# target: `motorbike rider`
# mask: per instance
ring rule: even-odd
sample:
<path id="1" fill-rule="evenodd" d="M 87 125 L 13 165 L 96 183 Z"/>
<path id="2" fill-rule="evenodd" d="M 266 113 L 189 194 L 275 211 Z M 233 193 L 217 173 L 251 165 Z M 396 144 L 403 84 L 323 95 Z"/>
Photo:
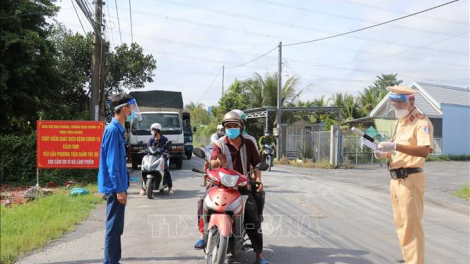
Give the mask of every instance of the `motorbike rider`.
<path id="1" fill-rule="evenodd" d="M 150 128 L 152 135 L 148 142 L 147 147 L 154 147 L 161 148 L 165 150 L 168 150 L 167 146 L 168 138 L 162 135 L 161 130 L 161 125 L 158 123 L 153 123 Z M 164 166 L 165 174 L 165 178 L 166 178 L 169 190 L 169 195 L 173 195 L 174 194 L 172 181 L 171 174 L 169 170 L 169 166 L 167 164 L 168 158 L 166 154 L 162 154 L 165 160 Z M 146 191 L 143 186 L 141 190 L 139 195 L 146 195 Z M 146 179 L 143 179 L 143 185 L 144 187 Z"/>
<path id="2" fill-rule="evenodd" d="M 261 161 L 255 145 L 252 141 L 245 138 L 242 134 L 245 123 L 236 111 L 231 111 L 226 113 L 222 122 L 226 132 L 226 136 L 219 139 L 214 146 L 211 157 L 211 164 L 212 168 L 224 167 L 233 169 L 246 176 L 251 167 L 255 167 Z M 262 233 L 260 212 L 258 208 L 258 204 L 252 192 L 263 192 L 263 184 L 261 181 L 261 171 L 254 171 L 255 181 L 261 182 L 255 190 L 239 189 L 240 193 L 248 196 L 245 208 L 245 219 L 244 223 L 246 227 L 246 232 L 252 243 L 256 256 L 255 264 L 270 264 L 263 256 L 263 237 Z M 204 241 L 199 240 L 194 247 L 199 248 L 204 246 Z"/>
<path id="3" fill-rule="evenodd" d="M 211 139 L 211 144 L 213 144 L 219 140 L 217 139 L 219 139 L 225 135 L 225 131 L 224 126 L 220 125 L 219 126 L 218 124 L 216 133 L 212 134 Z"/>
<path id="4" fill-rule="evenodd" d="M 266 130 L 264 136 L 260 137 L 259 141 L 258 141 L 260 148 L 260 156 L 262 156 L 262 160 L 264 161 L 265 160 L 265 156 L 263 153 L 264 147 L 265 145 L 272 146 L 274 150 L 274 148 L 276 144 L 276 142 L 274 138 L 273 138 L 268 130 Z"/>

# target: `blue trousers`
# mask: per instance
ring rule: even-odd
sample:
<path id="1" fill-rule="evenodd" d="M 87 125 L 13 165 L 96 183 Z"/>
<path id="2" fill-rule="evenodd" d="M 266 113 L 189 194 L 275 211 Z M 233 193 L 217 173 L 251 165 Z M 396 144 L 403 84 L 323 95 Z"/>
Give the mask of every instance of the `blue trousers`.
<path id="1" fill-rule="evenodd" d="M 104 264 L 118 264 L 121 258 L 121 236 L 124 230 L 124 222 L 125 206 L 118 201 L 116 193 L 106 194 L 107 205 L 106 216 L 106 232 L 105 236 L 104 257 Z"/>

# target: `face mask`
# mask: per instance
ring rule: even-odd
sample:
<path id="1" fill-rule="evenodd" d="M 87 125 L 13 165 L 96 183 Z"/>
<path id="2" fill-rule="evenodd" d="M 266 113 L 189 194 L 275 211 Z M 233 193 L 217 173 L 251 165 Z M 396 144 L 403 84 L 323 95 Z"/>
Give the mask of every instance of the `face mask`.
<path id="1" fill-rule="evenodd" d="M 152 135 L 155 135 L 156 133 L 155 129 L 154 131 L 153 129 L 151 132 Z"/>
<path id="2" fill-rule="evenodd" d="M 231 129 L 226 129 L 226 135 L 230 138 L 228 139 L 232 139 L 232 140 L 240 136 L 240 128 L 229 128 Z"/>
<path id="3" fill-rule="evenodd" d="M 130 122 L 134 119 L 135 115 L 135 111 L 133 110 L 131 110 L 131 112 L 129 116 L 127 116 L 127 121 Z"/>
<path id="4" fill-rule="evenodd" d="M 266 132 L 265 136 L 268 137 L 269 137 L 270 134 L 267 134 Z"/>
<path id="5" fill-rule="evenodd" d="M 395 109 L 395 115 L 397 119 L 402 119 L 406 117 L 407 115 L 408 117 L 409 111 L 405 109 L 399 109 L 401 110 Z"/>

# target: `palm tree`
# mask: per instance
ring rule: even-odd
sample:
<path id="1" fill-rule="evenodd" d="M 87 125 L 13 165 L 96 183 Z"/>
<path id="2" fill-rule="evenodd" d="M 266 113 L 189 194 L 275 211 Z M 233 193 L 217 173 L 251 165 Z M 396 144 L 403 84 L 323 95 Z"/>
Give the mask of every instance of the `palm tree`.
<path id="1" fill-rule="evenodd" d="M 271 73 L 266 74 L 264 78 L 259 74 L 255 73 L 253 77 L 249 79 L 244 82 L 245 92 L 250 98 L 251 107 L 276 106 L 277 104 L 277 91 L 278 77 L 277 73 Z M 293 106 L 298 99 L 302 92 L 309 88 L 308 86 L 298 91 L 297 90 L 300 81 L 299 77 L 292 76 L 286 80 L 281 90 L 281 106 Z"/>
<path id="2" fill-rule="evenodd" d="M 203 103 L 197 102 L 191 102 L 185 106 L 184 109 L 186 111 L 191 112 L 197 109 L 205 109 L 205 105 Z"/>
<path id="3" fill-rule="evenodd" d="M 333 96 L 327 101 L 331 101 L 333 106 L 341 107 L 340 111 L 342 116 L 342 120 L 351 120 L 358 117 L 356 100 L 352 95 L 348 95 L 347 93 L 344 94 L 340 92 L 340 93 L 333 94 Z"/>

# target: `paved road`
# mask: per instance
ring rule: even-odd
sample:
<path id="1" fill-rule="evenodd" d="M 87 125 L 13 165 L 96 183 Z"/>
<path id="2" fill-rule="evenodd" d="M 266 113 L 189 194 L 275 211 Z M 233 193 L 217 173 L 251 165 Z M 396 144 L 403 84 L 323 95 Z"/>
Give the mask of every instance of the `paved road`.
<path id="1" fill-rule="evenodd" d="M 394 263 L 401 257 L 393 224 L 386 171 L 378 166 L 368 166 L 347 170 L 324 170 L 306 169 L 278 166 L 271 172 L 263 174 L 267 192 L 264 227 L 265 239 L 265 256 L 273 263 L 311 264 L 316 263 L 381 264 Z M 123 263 L 205 263 L 202 252 L 193 250 L 193 245 L 198 235 L 195 224 L 196 203 L 203 190 L 199 185 L 202 180 L 194 176 L 189 168 L 202 166 L 201 160 L 194 158 L 185 162 L 182 170 L 173 170 L 175 190 L 175 195 L 171 197 L 161 193 L 153 200 L 138 196 L 139 186 L 134 182 L 130 190 L 123 241 Z M 469 244 L 469 202 L 453 198 L 451 194 L 461 184 L 469 181 L 469 163 L 457 162 L 427 163 L 425 170 L 428 175 L 425 208 L 426 264 L 466 264 L 470 262 Z M 76 231 L 21 259 L 18 263 L 98 263 L 102 262 L 104 231 L 104 205 L 100 205 Z M 254 252 L 247 252 L 237 259 L 230 259 L 228 263 L 253 263 Z M 131 175 L 139 176 L 139 171 L 132 171 Z"/>

